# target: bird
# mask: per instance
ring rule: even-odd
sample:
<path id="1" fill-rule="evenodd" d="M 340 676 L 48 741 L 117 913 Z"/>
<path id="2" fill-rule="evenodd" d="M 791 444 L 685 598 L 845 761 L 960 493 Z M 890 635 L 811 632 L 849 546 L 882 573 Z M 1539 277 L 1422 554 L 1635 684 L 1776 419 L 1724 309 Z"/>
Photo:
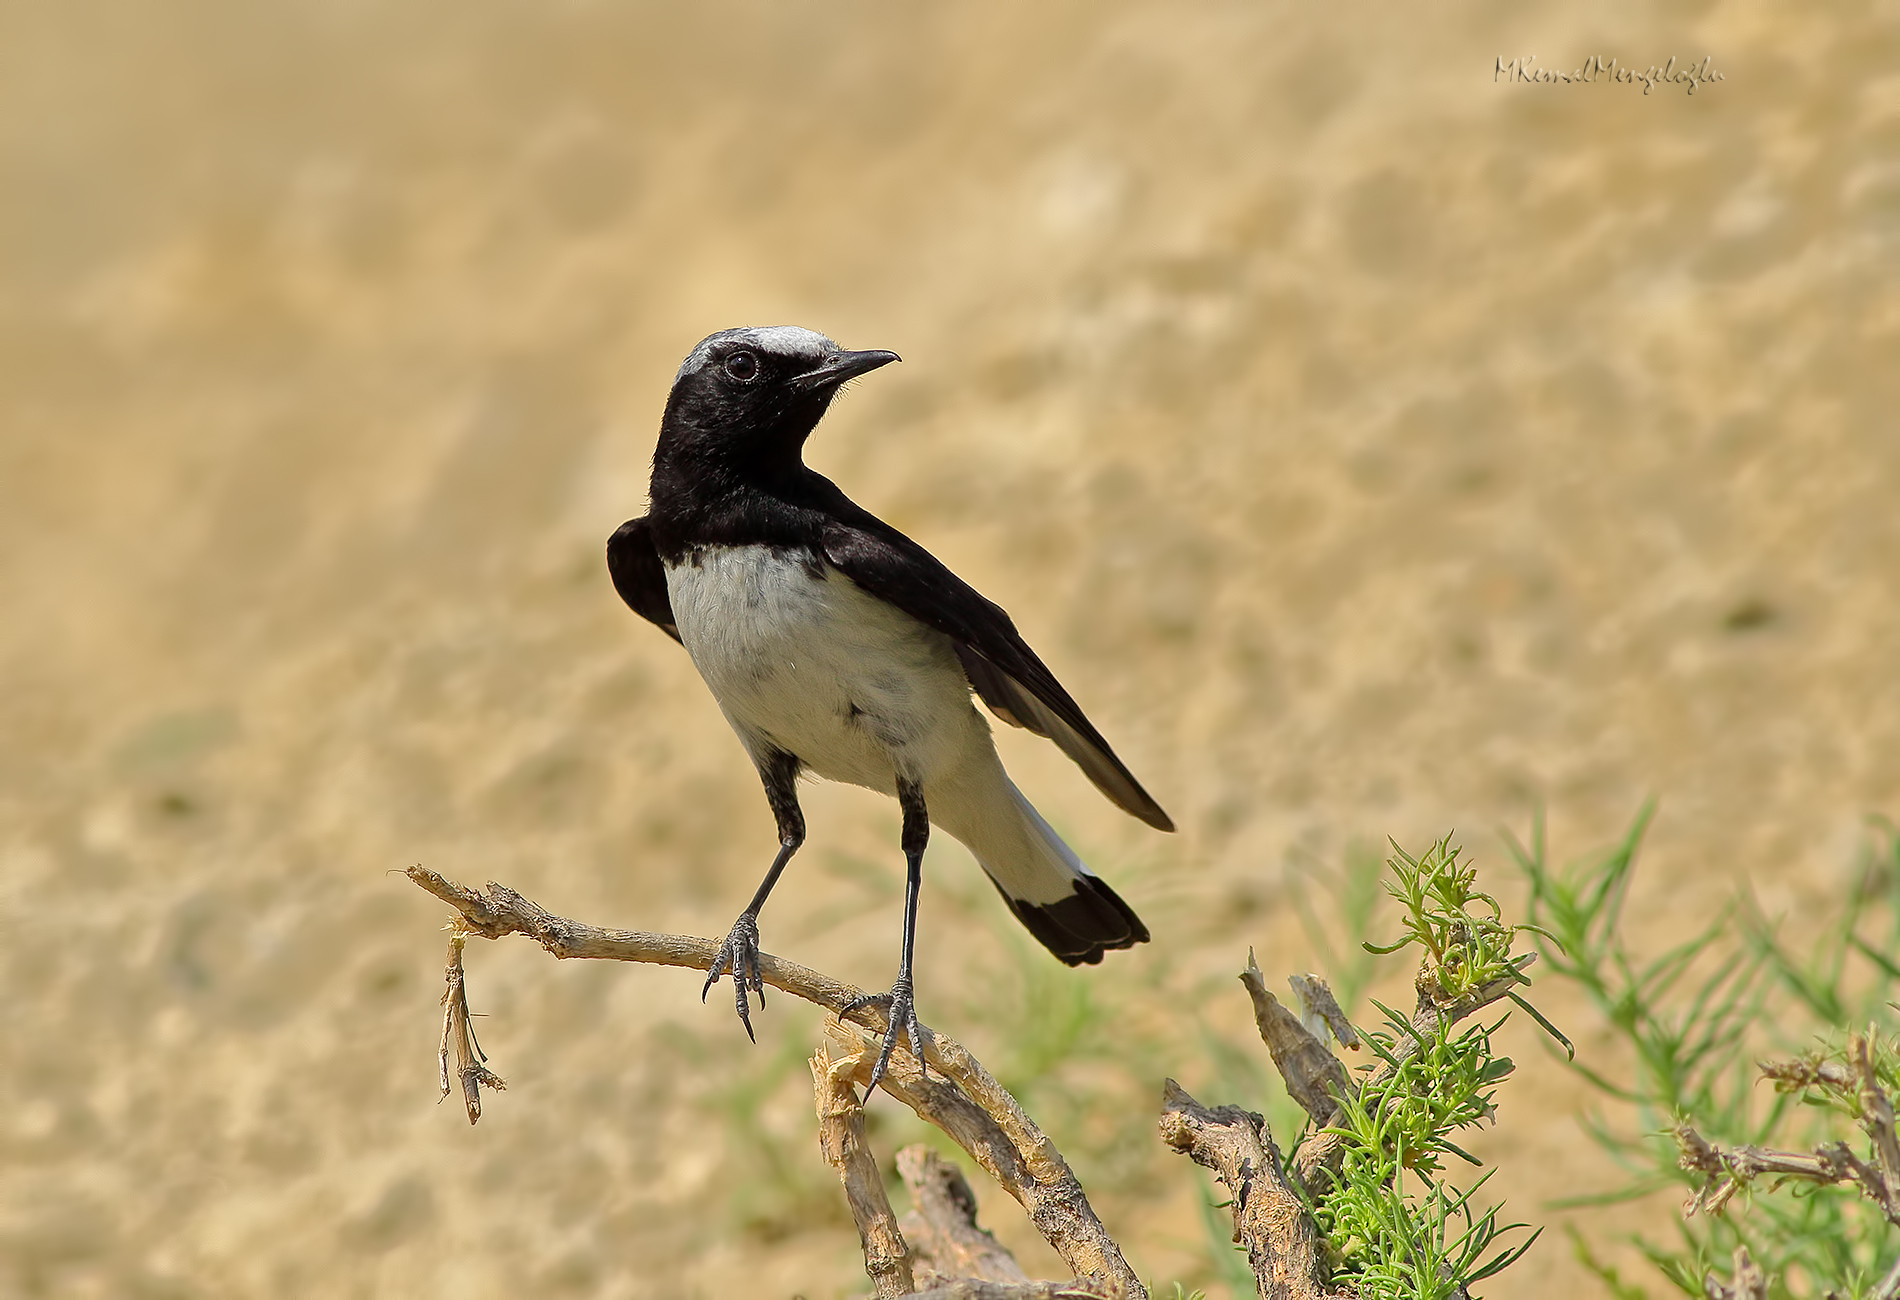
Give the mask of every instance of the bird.
<path id="1" fill-rule="evenodd" d="M 1000 720 L 1053 740 L 1117 806 L 1161 832 L 1175 827 L 1024 639 L 1009 616 L 906 535 L 851 501 L 834 483 L 803 463 L 804 445 L 844 384 L 901 359 L 888 350 L 849 351 L 809 328 L 778 326 L 725 329 L 700 340 L 679 367 L 665 405 L 653 459 L 648 514 L 620 525 L 606 545 L 609 574 L 624 603 L 684 647 L 757 770 L 779 834 L 778 850 L 758 889 L 723 941 L 702 988 L 702 1001 L 724 974 L 732 975 L 738 1018 L 754 1042 L 748 989 L 765 998 L 759 970 L 760 911 L 807 834 L 796 784 L 806 774 L 893 795 L 899 804 L 906 885 L 899 973 L 889 993 L 860 998 L 843 1013 L 874 1003 L 888 1012 L 888 1025 L 866 1092 L 876 1090 L 901 1039 L 921 1063 L 926 1030 L 916 1015 L 913 964 L 923 856 L 933 824 L 965 845 L 1027 930 L 1064 964 L 1100 963 L 1105 952 L 1149 941 L 1149 931 L 1130 906 L 1083 864 L 1007 776 L 974 695 Z"/>

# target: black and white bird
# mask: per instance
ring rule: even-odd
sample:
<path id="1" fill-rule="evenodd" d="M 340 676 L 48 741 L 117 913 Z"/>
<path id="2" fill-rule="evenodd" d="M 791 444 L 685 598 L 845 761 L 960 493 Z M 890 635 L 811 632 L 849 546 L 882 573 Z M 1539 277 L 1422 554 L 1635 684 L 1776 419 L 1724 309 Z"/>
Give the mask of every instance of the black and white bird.
<path id="1" fill-rule="evenodd" d="M 891 992 L 874 1000 L 889 1010 L 889 1026 L 871 1084 L 881 1078 L 900 1036 L 922 1060 L 922 1034 L 913 1003 L 912 965 L 922 860 L 932 823 L 966 845 L 1026 928 L 1065 964 L 1098 963 L 1104 952 L 1146 941 L 1150 934 L 1131 908 L 1081 862 L 1008 778 L 971 692 L 1002 720 L 1051 739 L 1120 807 L 1163 832 L 1174 827 L 1019 633 L 1009 617 L 907 536 L 860 508 L 801 459 L 804 444 L 843 383 L 899 359 L 892 351 L 846 351 L 813 330 L 784 326 L 722 330 L 699 343 L 680 366 L 667 402 L 653 464 L 650 513 L 620 526 L 606 547 L 612 581 L 627 605 L 684 645 L 761 776 L 779 834 L 779 850 L 757 892 L 727 936 L 701 996 L 727 971 L 734 977 L 738 1015 L 750 1036 L 748 987 L 764 997 L 758 966 L 760 909 L 806 835 L 795 784 L 803 772 L 893 795 L 900 802 L 907 883 L 900 969 Z"/>

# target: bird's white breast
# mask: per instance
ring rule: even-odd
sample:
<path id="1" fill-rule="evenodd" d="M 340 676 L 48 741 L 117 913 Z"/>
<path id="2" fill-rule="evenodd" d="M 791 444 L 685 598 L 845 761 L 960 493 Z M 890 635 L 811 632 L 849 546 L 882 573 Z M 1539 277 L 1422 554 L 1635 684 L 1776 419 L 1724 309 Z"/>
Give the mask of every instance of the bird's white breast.
<path id="1" fill-rule="evenodd" d="M 973 741 L 989 751 L 987 728 L 970 703 L 966 678 L 948 638 L 866 592 L 834 568 L 811 565 L 802 554 L 765 546 L 705 547 L 667 569 L 668 593 L 681 639 L 739 736 L 757 757 L 766 745 L 794 754 L 820 775 L 889 792 L 898 772 L 923 783 L 968 761 Z"/>

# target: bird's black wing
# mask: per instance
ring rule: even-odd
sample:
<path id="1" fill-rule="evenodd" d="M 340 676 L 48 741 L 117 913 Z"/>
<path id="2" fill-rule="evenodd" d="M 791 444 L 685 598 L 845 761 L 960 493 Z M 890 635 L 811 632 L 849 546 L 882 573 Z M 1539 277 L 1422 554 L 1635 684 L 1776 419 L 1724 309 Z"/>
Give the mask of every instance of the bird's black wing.
<path id="1" fill-rule="evenodd" d="M 653 542 L 648 518 L 643 517 L 623 523 L 606 543 L 608 568 L 616 590 L 631 609 L 657 626 L 678 642 L 680 638 L 670 603 L 663 566 Z"/>
<path id="2" fill-rule="evenodd" d="M 974 590 L 914 541 L 860 511 L 853 522 L 827 521 L 822 532 L 822 547 L 829 562 L 865 590 L 951 637 L 972 687 L 994 713 L 1007 722 L 1052 739 L 1115 804 L 1159 830 L 1174 831 L 1174 823 L 1132 775 L 1039 657 L 1024 642 L 1007 613 Z"/>

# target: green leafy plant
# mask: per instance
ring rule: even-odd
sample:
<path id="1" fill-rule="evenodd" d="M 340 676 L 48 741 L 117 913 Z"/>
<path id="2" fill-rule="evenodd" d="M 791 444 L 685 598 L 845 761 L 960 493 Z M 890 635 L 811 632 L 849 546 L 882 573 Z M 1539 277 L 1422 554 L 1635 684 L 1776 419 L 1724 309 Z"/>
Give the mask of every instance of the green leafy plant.
<path id="1" fill-rule="evenodd" d="M 1462 849 L 1451 846 L 1450 835 L 1438 841 L 1422 859 L 1414 859 L 1395 844 L 1388 865 L 1394 879 L 1385 883 L 1386 891 L 1405 907 L 1404 936 L 1388 945 L 1362 944 L 1367 952 L 1387 955 L 1416 943 L 1426 950 L 1429 959 L 1421 977 L 1435 981 L 1434 1000 L 1447 1005 L 1461 1001 L 1487 985 L 1517 975 L 1522 961 L 1511 956 L 1517 935 L 1525 931 L 1544 933 L 1536 924 L 1504 924 L 1500 907 L 1494 898 L 1476 888 L 1476 867 L 1460 861 Z"/>
<path id="2" fill-rule="evenodd" d="M 1511 840 L 1512 851 L 1531 888 L 1530 910 L 1550 973 L 1582 988 L 1629 1055 L 1627 1070 L 1596 1060 L 1571 1063 L 1608 1107 L 1586 1117 L 1586 1132 L 1626 1171 L 1621 1182 L 1563 1204 L 1590 1205 L 1637 1199 L 1673 1188 L 1677 1204 L 1708 1191 L 1712 1172 L 1685 1159 L 1677 1135 L 1688 1128 L 1711 1147 L 1810 1150 L 1840 1142 L 1862 1117 L 1854 1101 L 1826 1075 L 1845 1068 L 1850 1033 L 1864 1030 L 1879 1047 L 1879 1076 L 1892 1086 L 1893 1000 L 1900 986 L 1900 844 L 1890 824 L 1875 823 L 1856 877 L 1806 959 L 1799 956 L 1746 895 L 1721 910 L 1698 933 L 1652 957 L 1633 952 L 1618 929 L 1642 839 L 1655 810 L 1646 805 L 1619 844 L 1603 854 L 1560 868 L 1549 862 L 1541 817 L 1534 821 L 1529 846 Z M 1868 1297 L 1900 1253 L 1900 1233 L 1851 1185 L 1772 1177 L 1762 1189 L 1735 1185 L 1722 1202 L 1675 1223 L 1673 1240 L 1641 1235 L 1632 1239 L 1667 1281 L 1686 1294 L 1702 1297 L 1712 1274 L 1725 1275 L 1737 1248 L 1744 1248 L 1766 1277 L 1766 1294 L 1775 1297 Z M 1645 1293 L 1604 1261 L 1600 1244 L 1573 1232 L 1578 1258 L 1621 1298 Z M 1793 1055 L 1776 1089 L 1760 1087 L 1764 1054 Z"/>
<path id="3" fill-rule="evenodd" d="M 1510 1245 L 1502 1239 L 1525 1224 L 1499 1225 L 1496 1206 L 1480 1210 L 1473 1201 L 1490 1173 L 1461 1189 L 1445 1175 L 1448 1157 L 1475 1168 L 1482 1163 L 1452 1140 L 1454 1134 L 1493 1119 L 1497 1086 L 1514 1071 L 1512 1061 L 1496 1052 L 1493 1037 L 1509 1016 L 1459 1029 L 1462 1018 L 1503 998 L 1515 998 L 1531 955 L 1513 952 L 1525 925 L 1506 923 L 1497 901 L 1477 888 L 1475 871 L 1447 835 L 1416 859 L 1394 844 L 1386 889 L 1403 906 L 1403 936 L 1389 944 L 1364 943 L 1367 953 L 1390 954 L 1416 944 L 1424 952 L 1416 983 L 1420 1009 L 1410 1018 L 1374 1000 L 1384 1025 L 1361 1034 L 1376 1057 L 1349 1086 L 1335 1090 L 1338 1107 L 1330 1122 L 1303 1142 L 1294 1164 L 1316 1170 L 1305 1191 L 1332 1264 L 1333 1281 L 1366 1300 L 1443 1300 L 1497 1273 L 1523 1256 L 1541 1232 Z M 1314 1142 L 1331 1142 L 1325 1158 L 1312 1161 Z"/>

